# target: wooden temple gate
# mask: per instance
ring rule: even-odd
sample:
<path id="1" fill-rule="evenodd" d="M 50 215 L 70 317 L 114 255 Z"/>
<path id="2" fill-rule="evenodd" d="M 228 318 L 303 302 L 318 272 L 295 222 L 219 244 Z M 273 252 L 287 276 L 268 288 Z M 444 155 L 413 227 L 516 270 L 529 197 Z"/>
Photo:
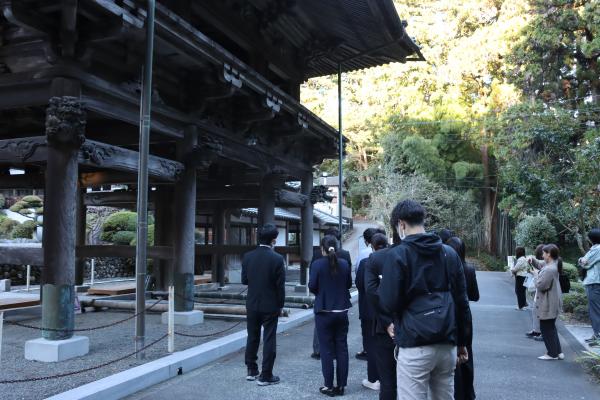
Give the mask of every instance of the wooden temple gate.
<path id="1" fill-rule="evenodd" d="M 328 158 L 337 158 L 338 132 L 300 104 L 300 84 L 309 78 L 338 72 L 338 65 L 345 72 L 391 62 L 423 59 L 418 48 L 406 33 L 391 0 L 338 1 L 314 0 L 293 1 L 281 0 L 164 0 L 157 3 L 151 138 L 148 174 L 152 188 L 150 199 L 155 215 L 155 245 L 148 248 L 148 257 L 155 259 L 159 287 L 175 284 L 177 311 L 192 311 L 193 281 L 195 253 L 211 250 L 218 257 L 216 279 L 223 283 L 223 255 L 248 250 L 242 246 L 228 246 L 225 240 L 229 210 L 244 207 L 258 207 L 258 225 L 273 221 L 275 206 L 301 208 L 301 284 L 306 284 L 306 270 L 312 256 L 313 208 L 313 166 Z M 145 1 L 129 0 L 2 0 L 0 18 L 0 189 L 44 189 L 44 231 L 42 249 L 0 248 L 0 263 L 42 265 L 42 322 L 45 338 L 52 340 L 70 338 L 74 326 L 73 287 L 83 281 L 83 258 L 108 256 L 133 257 L 136 248 L 127 246 L 90 246 L 85 243 L 86 206 L 135 204 L 137 167 L 141 67 L 144 56 Z M 213 215 L 216 243 L 210 249 L 194 246 L 195 218 L 200 213 Z M 98 195 L 86 193 L 86 187 L 123 183 L 129 190 Z M 301 180 L 300 192 L 285 189 L 285 181 Z M 24 168 L 25 175 L 9 175 L 9 168 Z"/>

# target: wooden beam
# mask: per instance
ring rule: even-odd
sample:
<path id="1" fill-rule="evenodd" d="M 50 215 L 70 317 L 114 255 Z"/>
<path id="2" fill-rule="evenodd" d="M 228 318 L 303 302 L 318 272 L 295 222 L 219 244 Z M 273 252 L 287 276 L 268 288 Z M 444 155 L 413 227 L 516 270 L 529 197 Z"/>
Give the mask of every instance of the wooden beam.
<path id="1" fill-rule="evenodd" d="M 243 254 L 256 248 L 256 246 L 248 245 L 196 245 L 195 248 L 196 256 L 207 255 L 232 255 Z M 299 246 L 276 246 L 274 249 L 277 253 L 282 254 L 299 254 L 300 249 Z"/>
<path id="2" fill-rule="evenodd" d="M 135 151 L 95 141 L 86 140 L 79 150 L 78 161 L 80 165 L 117 170 L 127 172 L 137 173 L 138 153 Z M 0 140 L 0 163 L 14 164 L 45 163 L 47 159 L 48 147 L 45 136 L 32 137 Z M 176 181 L 184 167 L 182 163 L 154 156 L 149 156 L 148 175 L 157 179 L 170 182 Z"/>
<path id="3" fill-rule="evenodd" d="M 43 258 L 44 260 L 42 246 L 38 247 L 10 246 L 0 245 L 0 259 L 2 264 L 17 265 L 21 265 L 44 266 Z"/>
<path id="4" fill-rule="evenodd" d="M 84 258 L 103 257 L 135 258 L 136 252 L 136 246 L 118 245 L 88 245 L 86 246 L 78 246 L 76 251 L 77 257 Z M 148 258 L 152 258 L 169 260 L 173 258 L 173 249 L 169 246 L 148 246 L 147 253 Z"/>
<path id="5" fill-rule="evenodd" d="M 43 189 L 45 185 L 45 179 L 43 174 L 25 174 L 23 175 L 0 175 L 0 189 Z"/>

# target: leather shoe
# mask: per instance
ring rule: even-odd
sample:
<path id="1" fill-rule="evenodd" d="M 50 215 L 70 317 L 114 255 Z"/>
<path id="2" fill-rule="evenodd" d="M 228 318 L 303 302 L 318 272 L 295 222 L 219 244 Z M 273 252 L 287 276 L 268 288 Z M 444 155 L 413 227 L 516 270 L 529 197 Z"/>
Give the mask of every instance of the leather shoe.
<path id="1" fill-rule="evenodd" d="M 329 388 L 324 386 L 319 389 L 320 393 L 321 393 L 330 397 L 334 397 L 336 394 L 336 390 L 333 388 Z"/>
<path id="2" fill-rule="evenodd" d="M 313 353 L 309 356 L 312 358 L 318 360 L 320 360 L 320 353 L 315 353 L 317 352 Z"/>

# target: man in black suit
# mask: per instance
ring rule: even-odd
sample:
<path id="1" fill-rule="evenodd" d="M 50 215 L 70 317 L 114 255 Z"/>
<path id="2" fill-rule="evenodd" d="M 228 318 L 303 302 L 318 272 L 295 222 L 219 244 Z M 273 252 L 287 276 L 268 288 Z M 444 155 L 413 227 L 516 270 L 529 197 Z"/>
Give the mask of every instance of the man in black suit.
<path id="1" fill-rule="evenodd" d="M 278 235 L 277 227 L 271 224 L 266 224 L 259 230 L 259 247 L 245 254 L 242 261 L 242 283 L 248 286 L 248 293 L 246 302 L 247 314 L 247 329 L 248 335 L 245 356 L 245 362 L 248 369 L 247 381 L 257 381 L 258 385 L 265 386 L 280 383 L 280 378 L 273 375 L 272 371 L 276 355 L 276 333 L 279 316 L 284 305 L 285 295 L 285 270 L 283 257 L 272 250 Z M 257 361 L 257 354 L 260 343 L 261 326 L 264 328 L 263 339 L 263 350 L 262 371 L 259 375 Z"/>
<path id="2" fill-rule="evenodd" d="M 336 256 L 347 261 L 349 266 L 350 270 L 352 270 L 352 264 L 351 257 L 349 251 L 345 250 L 341 248 L 341 234 L 337 229 L 331 228 L 324 231 L 324 236 L 330 235 L 336 237 L 338 244 L 338 249 L 336 252 Z M 316 359 L 320 359 L 320 351 L 319 340 L 317 334 L 316 325 L 315 325 L 313 337 L 313 353 L 311 354 L 311 358 Z M 311 261 L 311 265 L 316 260 L 323 257 L 322 251 L 320 247 L 313 250 L 313 257 Z"/>

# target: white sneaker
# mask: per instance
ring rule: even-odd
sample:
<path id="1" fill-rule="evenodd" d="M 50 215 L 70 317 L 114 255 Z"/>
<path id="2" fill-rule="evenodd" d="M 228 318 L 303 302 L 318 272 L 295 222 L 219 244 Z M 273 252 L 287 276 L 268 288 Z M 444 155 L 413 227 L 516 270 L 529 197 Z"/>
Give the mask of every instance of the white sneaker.
<path id="1" fill-rule="evenodd" d="M 559 360 L 559 357 L 552 357 L 547 354 L 544 355 L 537 358 L 540 360 Z"/>
<path id="2" fill-rule="evenodd" d="M 560 353 L 559 355 L 558 353 L 558 359 L 560 360 L 564 360 L 565 358 L 565 357 L 564 353 Z"/>
<path id="3" fill-rule="evenodd" d="M 380 383 L 379 381 L 373 382 L 371 382 L 367 379 L 363 379 L 362 381 L 362 385 L 367 388 L 375 391 L 379 391 L 380 389 Z"/>

